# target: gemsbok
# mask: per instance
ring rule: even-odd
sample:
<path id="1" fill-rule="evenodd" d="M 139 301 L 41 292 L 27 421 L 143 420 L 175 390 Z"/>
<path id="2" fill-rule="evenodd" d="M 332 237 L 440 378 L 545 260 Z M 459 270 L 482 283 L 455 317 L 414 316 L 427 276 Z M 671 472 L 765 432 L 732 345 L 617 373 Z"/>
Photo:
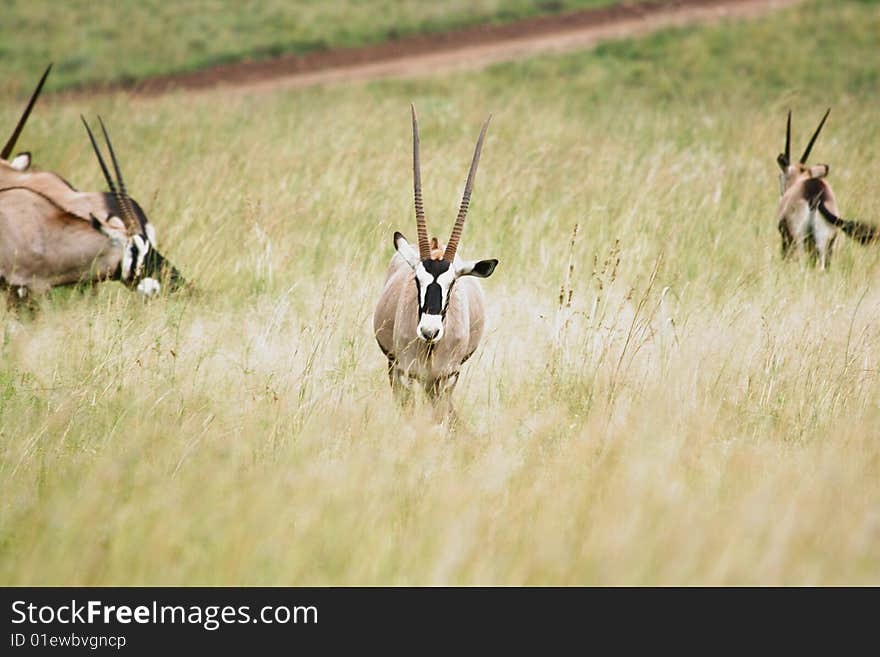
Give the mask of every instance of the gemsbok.
<path id="1" fill-rule="evenodd" d="M 781 195 L 777 215 L 778 229 L 781 236 L 781 252 L 784 259 L 795 253 L 801 259 L 805 255 L 818 260 L 820 270 L 825 270 L 829 265 L 834 243 L 840 230 L 863 245 L 879 239 L 877 227 L 855 221 L 840 219 L 834 193 L 826 178 L 829 172 L 828 164 L 806 165 L 810 153 L 830 113 L 829 107 L 810 139 L 804 152 L 797 162 L 791 162 L 791 111 L 787 119 L 785 151 L 776 158 L 781 171 L 780 178 Z"/>
<path id="2" fill-rule="evenodd" d="M 490 277 L 499 262 L 495 259 L 472 261 L 463 259 L 456 253 L 467 214 L 481 150 L 491 115 L 482 127 L 475 149 L 457 218 L 445 249 L 435 238 L 429 242 L 422 198 L 419 151 L 420 142 L 417 115 L 412 106 L 414 192 L 418 242 L 418 248 L 414 248 L 399 231 L 394 233 L 393 241 L 396 251 L 391 260 L 384 286 L 373 317 L 375 337 L 388 362 L 388 374 L 393 394 L 402 405 L 407 405 L 417 384 L 422 386 L 438 412 L 444 416 L 454 417 L 450 396 L 458 380 L 461 366 L 475 351 L 483 334 L 485 321 L 484 297 L 478 279 Z"/>
<path id="3" fill-rule="evenodd" d="M 7 289 L 9 307 L 33 302 L 33 296 L 48 292 L 53 287 L 117 280 L 146 297 L 159 292 L 164 281 L 172 291 L 186 284 L 180 273 L 157 251 L 155 231 L 142 209 L 128 194 L 115 153 L 102 120 L 101 126 L 116 175 L 116 182 L 111 177 L 91 130 L 83 117 L 84 123 L 110 192 L 79 192 L 57 175 L 47 172 L 7 171 L 0 178 L 0 288 Z"/>

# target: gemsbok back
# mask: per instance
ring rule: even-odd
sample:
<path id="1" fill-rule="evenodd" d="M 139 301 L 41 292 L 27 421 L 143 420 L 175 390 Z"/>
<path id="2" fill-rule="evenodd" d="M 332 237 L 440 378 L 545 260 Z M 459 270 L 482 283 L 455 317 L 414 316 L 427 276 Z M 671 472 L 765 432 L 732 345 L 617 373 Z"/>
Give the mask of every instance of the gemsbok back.
<path id="1" fill-rule="evenodd" d="M 102 120 L 101 126 L 117 179 L 111 177 L 91 130 L 82 118 L 110 192 L 80 192 L 55 173 L 26 171 L 27 167 L 15 167 L 4 159 L 0 168 L 0 287 L 8 291 L 8 305 L 12 307 L 32 302 L 33 297 L 54 287 L 117 280 L 146 297 L 159 292 L 164 281 L 172 291 L 186 284 L 181 275 L 157 250 L 155 231 L 142 209 L 128 194 L 115 153 Z M 35 93 L 7 147 L 10 152 L 36 97 Z"/>
<path id="2" fill-rule="evenodd" d="M 878 231 L 876 227 L 856 221 L 840 219 L 834 192 L 826 178 L 829 172 L 828 164 L 807 165 L 807 160 L 830 112 L 829 108 L 818 125 L 800 159 L 796 163 L 791 162 L 791 111 L 787 119 L 785 151 L 776 158 L 781 171 L 780 178 L 781 197 L 777 214 L 778 229 L 781 236 L 781 252 L 784 259 L 794 254 L 802 259 L 805 255 L 818 260 L 820 270 L 825 270 L 829 265 L 834 243 L 840 230 L 860 243 L 865 244 L 878 240 Z"/>
<path id="3" fill-rule="evenodd" d="M 416 385 L 421 385 L 434 405 L 436 411 L 444 416 L 454 417 L 450 396 L 458 380 L 461 366 L 475 351 L 483 334 L 485 321 L 484 298 L 478 279 L 490 277 L 499 262 L 495 259 L 472 261 L 463 259 L 456 253 L 467 214 L 482 146 L 491 115 L 483 126 L 475 149 L 459 211 L 448 243 L 443 249 L 436 238 L 429 242 L 422 197 L 419 152 L 419 132 L 416 111 L 412 106 L 414 192 L 418 242 L 418 248 L 413 247 L 399 231 L 394 233 L 393 241 L 396 251 L 391 260 L 384 287 L 374 314 L 374 331 L 379 346 L 388 360 L 388 375 L 393 393 L 401 404 L 408 405 Z"/>

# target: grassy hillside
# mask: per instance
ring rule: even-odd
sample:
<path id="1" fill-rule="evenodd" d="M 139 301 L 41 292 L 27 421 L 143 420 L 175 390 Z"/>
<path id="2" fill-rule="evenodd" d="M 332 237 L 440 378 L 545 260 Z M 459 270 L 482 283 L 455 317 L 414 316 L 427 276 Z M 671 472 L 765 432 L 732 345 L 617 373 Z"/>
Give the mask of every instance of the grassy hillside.
<path id="1" fill-rule="evenodd" d="M 56 293 L 36 321 L 19 323 L 4 315 L 0 370 L 0 579 L 3 584 L 430 584 L 880 583 L 880 249 L 841 241 L 828 274 L 781 261 L 774 216 L 778 193 L 776 155 L 783 146 L 785 111 L 794 109 L 794 151 L 802 147 L 827 105 L 834 107 L 813 159 L 827 163 L 843 214 L 880 222 L 874 161 L 880 149 L 880 92 L 874 58 L 880 3 L 809 3 L 756 21 L 665 32 L 643 40 L 609 44 L 592 53 L 542 58 L 441 78 L 241 95 L 175 95 L 149 101 L 97 96 L 87 109 L 107 119 L 133 191 L 156 223 L 163 251 L 199 286 L 200 294 L 143 303 L 115 283 L 94 294 Z M 424 195 L 431 229 L 447 238 L 481 120 L 494 110 L 461 255 L 501 259 L 495 275 L 485 282 L 490 326 L 455 395 L 462 422 L 455 434 L 431 424 L 429 408 L 403 416 L 393 404 L 370 324 L 397 228 L 413 238 L 409 101 L 420 110 Z M 39 166 L 63 172 L 82 188 L 99 188 L 100 176 L 79 121 L 76 107 L 40 106 L 23 141 Z M 19 109 L 3 105 L 0 125 L 10 125 Z"/>
<path id="2" fill-rule="evenodd" d="M 57 62 L 52 82 L 53 89 L 94 81 L 129 80 L 251 58 L 262 58 L 288 53 L 302 53 L 336 47 L 362 46 L 406 35 L 441 31 L 484 23 L 505 22 L 536 15 L 613 4 L 616 0 L 445 0 L 427 3 L 414 0 L 337 0 L 325 2 L 271 0 L 267 1 L 195 0 L 168 3 L 161 0 L 68 0 L 64 2 L 4 0 L 0 25 L 0 57 L 2 76 L 0 90 L 29 89 L 48 61 Z"/>

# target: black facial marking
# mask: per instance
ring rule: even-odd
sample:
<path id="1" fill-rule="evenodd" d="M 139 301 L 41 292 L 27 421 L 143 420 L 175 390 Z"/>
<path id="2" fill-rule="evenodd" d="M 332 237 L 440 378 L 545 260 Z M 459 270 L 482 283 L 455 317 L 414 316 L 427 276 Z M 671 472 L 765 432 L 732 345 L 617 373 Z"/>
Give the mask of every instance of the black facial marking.
<path id="1" fill-rule="evenodd" d="M 433 282 L 428 285 L 425 294 L 425 300 L 422 312 L 432 315 L 436 315 L 441 313 L 443 309 L 442 291 L 440 286 L 437 282 Z"/>
<path id="2" fill-rule="evenodd" d="M 450 266 L 449 262 L 445 260 L 440 260 L 424 259 L 422 264 L 427 273 L 433 277 L 433 281 L 426 287 L 424 303 L 419 309 L 419 317 L 423 314 L 437 315 L 438 314 L 445 316 L 446 310 L 446 305 L 443 301 L 442 289 L 439 283 L 437 283 L 437 278 L 448 270 Z M 421 292 L 420 283 L 416 277 L 417 290 L 419 294 L 419 298 L 421 298 Z"/>
<path id="3" fill-rule="evenodd" d="M 177 269 L 155 249 L 151 247 L 145 258 L 142 273 L 142 277 L 149 277 L 157 279 L 167 284 L 169 291 L 174 291 L 184 286 L 186 281 Z"/>
<path id="4" fill-rule="evenodd" d="M 137 246 L 132 242 L 129 247 L 132 264 L 128 279 L 123 279 L 122 264 L 117 269 L 113 277 L 133 288 L 145 278 L 153 278 L 160 281 L 164 289 L 173 292 L 184 287 L 187 282 L 177 269 L 151 245 L 144 258 L 140 274 L 137 274 L 135 270 L 139 253 Z"/>
<path id="5" fill-rule="evenodd" d="M 135 282 L 135 279 L 138 278 L 136 271 L 139 254 L 139 250 L 135 243 L 132 241 L 129 246 L 130 255 L 131 261 L 131 266 L 128 274 L 130 282 Z"/>
<path id="6" fill-rule="evenodd" d="M 439 260 L 427 259 L 422 261 L 423 266 L 428 273 L 432 275 L 435 279 L 448 270 L 450 266 L 449 262 L 445 260 Z"/>

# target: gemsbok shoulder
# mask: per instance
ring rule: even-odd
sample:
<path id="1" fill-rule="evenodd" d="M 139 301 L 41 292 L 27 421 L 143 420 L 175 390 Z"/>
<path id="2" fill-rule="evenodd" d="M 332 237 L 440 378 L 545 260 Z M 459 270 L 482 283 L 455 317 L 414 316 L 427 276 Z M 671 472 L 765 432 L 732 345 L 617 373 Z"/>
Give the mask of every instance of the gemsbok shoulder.
<path id="1" fill-rule="evenodd" d="M 394 232 L 393 241 L 396 251 L 391 260 L 384 286 L 373 317 L 375 337 L 388 362 L 388 375 L 394 396 L 404 405 L 409 402 L 417 385 L 421 385 L 440 414 L 453 417 L 450 396 L 458 380 L 461 366 L 475 351 L 483 334 L 485 322 L 484 298 L 478 279 L 490 277 L 499 262 L 495 259 L 474 261 L 462 259 L 457 252 L 470 201 L 481 151 L 491 115 L 482 127 L 471 164 L 457 218 L 445 249 L 435 238 L 429 241 L 422 197 L 419 152 L 419 131 L 416 111 L 412 106 L 414 192 L 418 247 L 412 246 L 400 232 Z"/>
<path id="2" fill-rule="evenodd" d="M 171 291 L 186 284 L 181 275 L 157 250 L 155 230 L 138 204 L 128 194 L 116 156 L 103 122 L 99 119 L 117 179 L 111 177 L 91 130 L 83 117 L 84 124 L 110 192 L 80 192 L 60 177 L 50 172 L 36 172 L 14 167 L 4 160 L 0 169 L 0 288 L 6 288 L 8 305 L 14 307 L 24 303 L 32 304 L 34 296 L 48 292 L 53 287 L 117 280 L 146 297 L 159 292 L 164 282 Z M 21 120 L 16 130 L 18 134 L 23 124 Z"/>
<path id="3" fill-rule="evenodd" d="M 827 179 L 830 167 L 826 164 L 807 165 L 807 161 L 814 145 L 830 113 L 830 107 L 821 120 L 798 161 L 791 162 L 791 111 L 787 119 L 785 151 L 776 158 L 780 169 L 780 200 L 777 213 L 777 223 L 781 238 L 781 251 L 783 259 L 795 255 L 802 260 L 805 256 L 817 260 L 820 270 L 824 270 L 829 266 L 834 243 L 840 231 L 864 245 L 877 240 L 879 235 L 876 227 L 856 221 L 849 221 L 840 218 L 834 193 Z"/>

